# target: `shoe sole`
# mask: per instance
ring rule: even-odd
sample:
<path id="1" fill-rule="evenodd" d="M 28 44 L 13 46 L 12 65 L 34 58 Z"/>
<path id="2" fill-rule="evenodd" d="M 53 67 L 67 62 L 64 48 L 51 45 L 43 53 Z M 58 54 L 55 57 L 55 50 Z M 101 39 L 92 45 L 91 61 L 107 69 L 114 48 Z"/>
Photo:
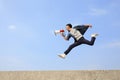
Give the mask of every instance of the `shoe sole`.
<path id="1" fill-rule="evenodd" d="M 65 59 L 65 57 L 63 57 L 60 55 L 58 55 L 60 58 Z"/>
<path id="2" fill-rule="evenodd" d="M 100 35 L 99 34 L 95 34 L 94 36 L 91 35 L 91 37 L 96 37 Z"/>

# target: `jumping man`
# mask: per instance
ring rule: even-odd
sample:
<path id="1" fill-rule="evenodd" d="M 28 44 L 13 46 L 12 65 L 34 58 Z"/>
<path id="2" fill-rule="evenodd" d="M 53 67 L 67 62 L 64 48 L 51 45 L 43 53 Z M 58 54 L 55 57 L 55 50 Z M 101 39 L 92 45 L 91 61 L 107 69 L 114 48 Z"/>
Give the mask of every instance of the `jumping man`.
<path id="1" fill-rule="evenodd" d="M 85 39 L 83 35 L 84 35 L 84 34 L 87 30 L 87 29 L 92 27 L 92 25 L 87 24 L 89 25 L 80 25 L 73 27 L 72 28 L 72 24 L 67 24 L 66 26 L 66 30 L 70 33 L 66 36 L 65 37 L 64 33 L 61 33 L 61 35 L 65 40 L 69 40 L 71 37 L 76 41 L 74 43 L 70 45 L 66 51 L 62 54 L 58 55 L 60 57 L 64 59 L 69 53 L 72 49 L 82 44 L 86 44 L 91 46 L 94 45 L 95 39 L 96 41 L 96 36 L 98 36 L 98 34 L 92 34 L 91 37 L 91 41 Z"/>

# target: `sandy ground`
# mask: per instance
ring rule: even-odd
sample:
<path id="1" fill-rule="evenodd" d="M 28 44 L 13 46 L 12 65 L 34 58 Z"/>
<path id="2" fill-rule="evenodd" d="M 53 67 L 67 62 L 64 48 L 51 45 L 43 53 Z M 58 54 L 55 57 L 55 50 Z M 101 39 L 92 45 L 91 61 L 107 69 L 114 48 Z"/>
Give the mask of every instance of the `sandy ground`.
<path id="1" fill-rule="evenodd" d="M 1 71 L 0 74 L 0 80 L 120 80 L 120 70 L 115 70 L 105 71 L 101 70 L 99 71 L 7 71 L 9 72 L 5 71 Z"/>

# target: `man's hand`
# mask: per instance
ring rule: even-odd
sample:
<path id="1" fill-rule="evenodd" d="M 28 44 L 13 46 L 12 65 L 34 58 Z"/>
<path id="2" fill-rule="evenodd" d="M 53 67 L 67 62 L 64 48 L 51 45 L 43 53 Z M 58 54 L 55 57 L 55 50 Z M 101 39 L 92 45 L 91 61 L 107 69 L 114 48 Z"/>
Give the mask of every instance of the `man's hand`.
<path id="1" fill-rule="evenodd" d="M 92 28 L 92 25 L 90 24 L 86 24 L 85 26 Z"/>
<path id="2" fill-rule="evenodd" d="M 62 32 L 60 33 L 62 37 L 66 40 L 67 40 L 67 39 L 64 33 Z"/>
<path id="3" fill-rule="evenodd" d="M 65 37 L 64 33 L 62 32 L 60 33 L 62 37 Z"/>

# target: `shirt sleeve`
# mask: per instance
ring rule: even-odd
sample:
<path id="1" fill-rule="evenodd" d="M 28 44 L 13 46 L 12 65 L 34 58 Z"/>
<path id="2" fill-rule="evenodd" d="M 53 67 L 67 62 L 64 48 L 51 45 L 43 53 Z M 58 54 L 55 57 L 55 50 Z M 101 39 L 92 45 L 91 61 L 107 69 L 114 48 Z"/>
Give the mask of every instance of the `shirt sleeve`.
<path id="1" fill-rule="evenodd" d="M 68 34 L 66 37 L 67 41 L 68 40 L 71 38 L 71 34 Z"/>

